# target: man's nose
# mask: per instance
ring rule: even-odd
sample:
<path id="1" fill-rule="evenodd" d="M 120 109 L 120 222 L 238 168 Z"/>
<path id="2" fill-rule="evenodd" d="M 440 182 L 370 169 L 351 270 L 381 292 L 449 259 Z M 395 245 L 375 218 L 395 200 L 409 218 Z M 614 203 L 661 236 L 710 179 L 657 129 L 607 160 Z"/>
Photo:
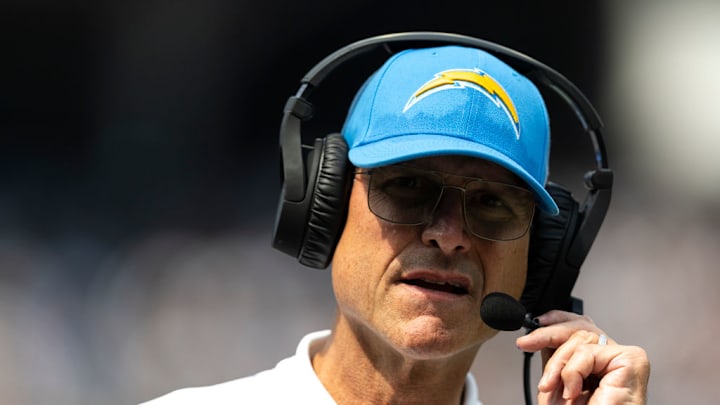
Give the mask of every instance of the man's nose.
<path id="1" fill-rule="evenodd" d="M 449 254 L 469 250 L 471 242 L 464 215 L 464 190 L 450 186 L 445 186 L 436 207 L 432 213 L 429 221 L 423 230 L 422 237 L 424 244 L 440 248 L 444 253 Z"/>

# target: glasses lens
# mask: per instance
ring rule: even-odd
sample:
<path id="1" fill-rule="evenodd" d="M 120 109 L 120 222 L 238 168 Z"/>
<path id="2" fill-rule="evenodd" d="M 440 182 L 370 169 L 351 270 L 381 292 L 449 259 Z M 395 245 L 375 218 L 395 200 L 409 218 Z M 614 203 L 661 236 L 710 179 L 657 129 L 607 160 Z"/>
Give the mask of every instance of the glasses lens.
<path id="1" fill-rule="evenodd" d="M 527 231 L 530 225 L 534 210 L 534 201 L 532 193 L 528 190 L 502 183 L 497 183 L 480 180 L 475 180 L 467 184 L 465 188 L 465 211 L 466 221 L 471 231 L 478 236 L 494 240 L 510 240 L 522 237 Z"/>
<path id="2" fill-rule="evenodd" d="M 534 210 L 534 201 L 532 193 L 526 189 L 502 183 L 496 183 L 478 179 L 474 179 L 466 183 L 465 187 L 445 186 L 439 173 L 402 166 L 385 166 L 371 171 L 368 194 L 369 209 L 377 216 L 387 221 L 399 224 L 414 225 L 426 223 L 430 220 L 445 187 L 457 189 L 464 193 L 464 210 L 465 220 L 470 232 L 479 237 L 494 240 L 512 240 L 522 237 L 529 228 Z"/>
<path id="3" fill-rule="evenodd" d="M 373 169 L 369 184 L 368 199 L 370 209 L 376 216 L 391 222 L 410 225 L 423 223 L 429 218 L 437 202 L 439 196 L 442 191 L 442 179 L 433 173 L 400 166 L 388 166 L 377 169 Z"/>

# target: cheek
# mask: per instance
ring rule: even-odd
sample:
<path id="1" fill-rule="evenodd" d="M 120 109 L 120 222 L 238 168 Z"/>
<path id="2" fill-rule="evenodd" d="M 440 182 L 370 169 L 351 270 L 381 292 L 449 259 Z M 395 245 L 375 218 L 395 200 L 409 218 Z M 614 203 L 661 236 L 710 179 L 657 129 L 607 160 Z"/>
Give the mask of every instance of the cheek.
<path id="1" fill-rule="evenodd" d="M 346 223 L 342 234 L 335 251 L 332 266 L 332 276 L 334 289 L 338 303 L 344 309 L 354 311 L 364 311 L 366 306 L 372 302 L 375 291 L 380 282 L 387 264 L 391 259 L 391 255 L 387 254 L 388 247 L 383 238 L 382 228 L 375 216 L 368 211 L 365 190 L 362 185 L 356 183 L 351 193 Z"/>
<path id="2" fill-rule="evenodd" d="M 350 195 L 346 223 L 335 251 L 335 255 L 333 259 L 333 267 L 371 270 L 380 274 L 389 266 L 397 254 L 412 236 L 409 231 L 413 228 L 394 225 L 381 220 L 369 211 L 367 200 L 367 191 L 362 183 L 356 182 Z M 368 271 L 363 274 L 373 273 Z"/>
<path id="3" fill-rule="evenodd" d="M 491 254 L 486 253 L 484 258 L 493 258 L 491 263 L 485 263 L 486 273 L 486 294 L 493 291 L 503 291 L 519 299 L 525 285 L 527 272 L 527 259 L 529 243 L 529 236 L 512 242 L 494 244 L 494 250 L 496 251 Z M 495 269 L 495 271 L 490 271 L 490 269 Z"/>
<path id="4" fill-rule="evenodd" d="M 345 269 L 348 268 L 357 268 L 371 258 L 372 249 L 371 246 L 377 242 L 379 237 L 379 233 L 376 229 L 376 221 L 369 212 L 364 192 L 364 188 L 358 185 L 353 188 L 350 197 L 346 222 L 335 252 L 333 263 L 333 268 Z"/>
<path id="5" fill-rule="evenodd" d="M 342 234 L 335 251 L 332 266 L 332 281 L 337 303 L 344 314 L 359 318 L 372 318 L 375 310 L 382 307 L 385 291 L 390 284 L 389 278 L 398 255 L 411 240 L 418 237 L 416 228 L 393 225 L 379 219 L 369 211 L 367 204 L 367 192 L 362 183 L 356 181 L 351 192 L 346 223 Z"/>

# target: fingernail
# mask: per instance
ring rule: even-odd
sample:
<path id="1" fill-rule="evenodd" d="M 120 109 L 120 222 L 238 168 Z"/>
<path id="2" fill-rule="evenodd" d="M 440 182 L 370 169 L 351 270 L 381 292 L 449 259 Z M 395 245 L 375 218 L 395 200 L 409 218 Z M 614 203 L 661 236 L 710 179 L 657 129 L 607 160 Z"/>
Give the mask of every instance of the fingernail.
<path id="1" fill-rule="evenodd" d="M 566 386 L 563 390 L 563 399 L 568 400 L 570 399 L 570 393 L 568 388 Z"/>

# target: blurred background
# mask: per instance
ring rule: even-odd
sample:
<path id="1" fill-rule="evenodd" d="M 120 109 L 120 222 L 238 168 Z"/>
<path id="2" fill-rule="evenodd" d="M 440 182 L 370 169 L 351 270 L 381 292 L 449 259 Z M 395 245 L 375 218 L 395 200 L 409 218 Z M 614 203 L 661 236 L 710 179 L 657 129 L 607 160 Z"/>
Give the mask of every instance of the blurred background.
<path id="1" fill-rule="evenodd" d="M 246 0 L 104 1 L 4 0 L 0 6 L 0 299 L 0 404 L 134 404 L 182 387 L 215 383 L 255 373 L 294 353 L 297 342 L 308 331 L 330 327 L 335 311 L 328 272 L 306 269 L 270 247 L 280 182 L 277 137 L 284 100 L 296 91 L 300 78 L 319 60 L 341 46 L 372 35 L 405 30 L 450 31 L 484 38 L 519 50 L 561 71 L 592 100 L 606 123 L 605 137 L 616 181 L 611 209 L 582 271 L 574 293 L 584 299 L 586 312 L 619 342 L 644 346 L 652 361 L 650 404 L 714 404 L 720 349 L 717 344 L 720 272 L 720 103 L 720 2 L 708 0 L 645 1 L 494 1 L 442 5 L 429 1 L 250 2 Z M 515 333 L 504 333 L 481 349 L 473 369 L 484 404 L 522 403 L 522 356 L 514 346 Z M 552 178 L 583 194 L 582 173 L 593 166 L 589 142 L 565 105 L 549 100 L 553 129 Z M 316 119 L 305 128 L 307 140 L 339 130 L 352 93 L 378 62 L 369 57 L 338 71 L 315 93 Z"/>

